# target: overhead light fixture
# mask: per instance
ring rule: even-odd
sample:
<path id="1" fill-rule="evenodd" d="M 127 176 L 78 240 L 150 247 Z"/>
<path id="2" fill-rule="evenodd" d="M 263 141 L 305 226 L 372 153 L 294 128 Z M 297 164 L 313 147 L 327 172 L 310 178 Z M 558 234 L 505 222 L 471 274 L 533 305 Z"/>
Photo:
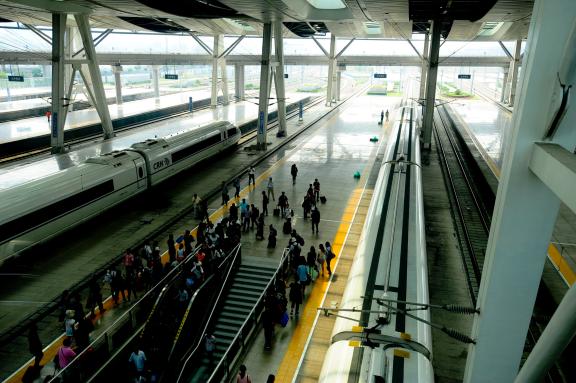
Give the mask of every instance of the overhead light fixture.
<path id="1" fill-rule="evenodd" d="M 366 34 L 373 35 L 381 34 L 381 28 L 379 23 L 375 22 L 364 22 L 364 27 Z"/>
<path id="2" fill-rule="evenodd" d="M 315 8 L 320 9 L 327 10 L 342 9 L 346 8 L 346 7 L 345 3 L 341 0 L 306 0 L 309 4 Z"/>
<path id="3" fill-rule="evenodd" d="M 249 24 L 241 20 L 232 19 L 224 18 L 223 20 L 227 22 L 229 24 L 237 28 L 239 28 L 246 32 L 252 32 L 256 30 Z"/>

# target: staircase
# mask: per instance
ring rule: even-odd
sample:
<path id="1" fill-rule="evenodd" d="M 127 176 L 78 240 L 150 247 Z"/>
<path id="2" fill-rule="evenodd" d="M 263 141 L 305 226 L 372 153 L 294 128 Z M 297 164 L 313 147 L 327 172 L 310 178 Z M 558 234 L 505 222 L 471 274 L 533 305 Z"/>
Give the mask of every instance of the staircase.
<path id="1" fill-rule="evenodd" d="M 272 265 L 268 266 L 262 262 L 256 263 L 246 263 L 243 259 L 243 263 L 234 277 L 230 289 L 222 300 L 220 312 L 216 317 L 213 333 L 216 339 L 216 348 L 214 354 L 214 364 L 210 365 L 209 359 L 204 355 L 198 368 L 194 372 L 190 382 L 207 382 L 213 370 L 219 362 L 237 334 L 239 330 L 268 284 L 277 268 Z"/>

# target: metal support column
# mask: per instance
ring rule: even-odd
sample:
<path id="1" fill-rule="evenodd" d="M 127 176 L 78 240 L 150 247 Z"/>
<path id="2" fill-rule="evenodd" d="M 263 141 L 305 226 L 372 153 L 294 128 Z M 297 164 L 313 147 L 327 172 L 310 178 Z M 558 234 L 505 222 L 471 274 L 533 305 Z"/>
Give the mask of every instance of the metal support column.
<path id="1" fill-rule="evenodd" d="M 429 35 L 428 31 L 425 35 L 423 52 L 422 56 L 421 73 L 420 90 L 419 95 L 419 99 L 424 99 L 426 92 L 427 71 L 427 67 L 429 55 Z"/>
<path id="2" fill-rule="evenodd" d="M 224 49 L 224 39 L 222 35 L 219 35 L 218 52 L 218 64 L 220 68 L 221 76 L 221 87 L 223 95 L 223 105 L 228 105 L 229 103 L 228 79 L 227 75 L 225 55 L 221 54 Z"/>
<path id="3" fill-rule="evenodd" d="M 217 104 L 218 92 L 218 66 L 219 44 L 220 40 L 218 35 L 214 35 L 212 57 L 212 66 L 211 89 L 211 105 L 210 103 L 211 108 L 216 108 Z"/>
<path id="4" fill-rule="evenodd" d="M 245 68 L 243 64 L 235 64 L 235 97 L 236 101 L 241 101 L 245 100 L 245 81 L 244 76 L 245 72 Z"/>
<path id="5" fill-rule="evenodd" d="M 331 106 L 333 98 L 334 73 L 335 69 L 335 54 L 336 36 L 331 33 L 330 48 L 328 66 L 327 92 L 326 97 L 326 106 Z"/>
<path id="6" fill-rule="evenodd" d="M 541 140 L 549 125 L 553 110 L 557 109 L 555 94 L 560 91 L 557 75 L 561 70 L 565 59 L 572 59 L 574 51 L 566 51 L 576 20 L 576 2 L 569 0 L 548 1 L 535 0 L 528 36 L 528 46 L 524 66 L 518 88 L 519 92 L 518 103 L 513 114 L 510 133 L 510 146 L 505 155 L 493 216 L 478 299 L 479 314 L 475 316 L 471 336 L 477 343 L 469 346 L 464 382 L 468 383 L 485 382 L 512 382 L 516 378 L 534 305 L 546 258 L 546 252 L 555 224 L 560 204 L 560 198 L 529 169 L 529 161 L 534 149 L 534 142 Z"/>
<path id="7" fill-rule="evenodd" d="M 549 369 L 554 364 L 571 341 L 576 331 L 576 295 L 576 284 L 573 284 L 564 297 L 529 356 L 515 380 L 516 383 L 531 382 L 541 382 Z"/>
<path id="8" fill-rule="evenodd" d="M 263 150 L 267 149 L 266 131 L 268 116 L 268 109 L 270 90 L 270 64 L 272 28 L 271 23 L 265 23 L 263 26 L 262 53 L 261 60 L 259 97 L 257 143 L 258 149 Z"/>
<path id="9" fill-rule="evenodd" d="M 274 21 L 275 56 L 277 65 L 275 72 L 275 85 L 277 102 L 278 118 L 278 128 L 277 137 L 285 137 L 287 133 L 286 126 L 286 102 L 284 80 L 284 56 L 283 52 L 282 21 Z"/>
<path id="10" fill-rule="evenodd" d="M 113 128 L 109 112 L 100 71 L 98 63 L 90 26 L 89 21 L 89 16 L 85 14 L 76 14 L 75 17 L 85 50 L 86 57 L 88 61 L 88 67 L 92 83 L 96 109 L 100 118 L 105 140 L 113 137 Z"/>
<path id="11" fill-rule="evenodd" d="M 336 86 L 335 97 L 336 101 L 340 101 L 341 99 L 340 95 L 341 93 L 341 75 L 342 71 L 339 69 L 337 69 L 336 78 Z"/>
<path id="12" fill-rule="evenodd" d="M 511 64 L 510 85 L 510 92 L 509 105 L 512 106 L 514 105 L 516 92 L 516 88 L 518 76 L 518 71 L 521 61 L 521 44 L 522 40 L 517 40 L 515 46 L 514 59 Z"/>
<path id="13" fill-rule="evenodd" d="M 436 20 L 431 23 L 431 41 L 428 64 L 425 105 L 423 121 L 423 149 L 430 149 L 434 114 L 435 101 L 436 83 L 438 70 L 438 66 L 440 43 L 440 34 L 442 25 L 440 21 Z"/>
<path id="14" fill-rule="evenodd" d="M 121 74 L 123 70 L 122 66 L 119 64 L 115 64 L 117 65 L 112 65 L 112 70 L 114 74 L 115 81 L 116 99 L 116 104 L 120 106 L 123 102 L 122 97 L 122 89 Z"/>
<path id="15" fill-rule="evenodd" d="M 158 99 L 160 97 L 159 82 L 159 68 L 157 65 L 153 65 L 152 68 L 152 84 L 154 93 L 154 97 Z"/>
<path id="16" fill-rule="evenodd" d="M 51 127 L 51 149 L 52 153 L 60 153 L 64 151 L 64 129 L 65 121 L 63 117 L 64 113 L 64 65 L 64 56 L 65 36 L 66 22 L 67 14 L 53 13 L 52 16 L 52 86 Z"/>
<path id="17" fill-rule="evenodd" d="M 508 88 L 509 72 L 507 68 L 503 68 L 504 77 L 503 78 L 502 88 L 500 100 L 502 102 L 506 102 L 506 97 Z"/>

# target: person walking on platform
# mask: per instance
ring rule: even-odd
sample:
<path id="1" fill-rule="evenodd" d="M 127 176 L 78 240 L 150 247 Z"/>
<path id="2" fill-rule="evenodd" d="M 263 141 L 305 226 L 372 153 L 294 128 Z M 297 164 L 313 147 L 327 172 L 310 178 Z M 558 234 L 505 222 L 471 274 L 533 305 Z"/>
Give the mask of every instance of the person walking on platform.
<path id="1" fill-rule="evenodd" d="M 296 282 L 292 282 L 290 285 L 290 289 L 289 296 L 291 304 L 291 312 L 290 316 L 294 317 L 294 315 L 298 316 L 299 315 L 299 311 L 300 303 L 301 305 L 303 300 L 302 297 L 302 288 L 300 284 Z"/>
<path id="2" fill-rule="evenodd" d="M 250 186 L 251 182 L 254 187 L 255 187 L 255 168 L 252 166 L 250 166 L 248 173 L 249 178 L 248 181 L 248 186 Z"/>
<path id="3" fill-rule="evenodd" d="M 95 306 L 98 306 L 100 315 L 105 311 L 102 301 L 102 297 L 100 285 L 96 276 L 94 275 L 90 281 L 88 298 L 86 306 L 91 312 L 91 317 L 96 317 L 94 312 Z"/>
<path id="4" fill-rule="evenodd" d="M 237 176 L 234 181 L 235 193 L 234 198 L 238 198 L 240 197 L 239 192 L 240 194 L 240 180 Z"/>
<path id="5" fill-rule="evenodd" d="M 292 177 L 293 185 L 295 185 L 296 179 L 298 173 L 298 169 L 296 165 L 297 164 L 292 164 L 291 169 L 291 175 Z"/>
<path id="6" fill-rule="evenodd" d="M 34 367 L 36 368 L 40 367 L 40 363 L 42 359 L 44 352 L 43 354 L 42 344 L 39 337 L 37 329 L 36 323 L 33 322 L 29 327 L 28 340 L 29 349 L 30 353 L 34 356 L 35 360 Z"/>
<path id="7" fill-rule="evenodd" d="M 286 193 L 282 191 L 281 194 L 281 196 L 279 196 L 278 205 L 280 207 L 281 211 L 281 216 L 284 217 L 285 215 L 285 211 L 288 207 L 289 203 L 288 201 L 288 197 L 284 194 Z"/>
<path id="8" fill-rule="evenodd" d="M 378 124 L 382 125 L 383 123 L 384 116 L 384 112 L 382 109 L 380 116 L 380 123 Z"/>
<path id="9" fill-rule="evenodd" d="M 236 383 L 252 383 L 252 381 L 250 375 L 247 374 L 247 369 L 245 365 L 241 365 L 239 368 L 239 371 L 237 375 Z"/>
<path id="10" fill-rule="evenodd" d="M 262 215 L 264 215 L 268 216 L 268 207 L 269 199 L 265 191 L 262 191 Z"/>
<path id="11" fill-rule="evenodd" d="M 167 242 L 166 242 L 168 250 L 169 256 L 169 261 L 170 263 L 174 262 L 174 261 L 176 257 L 176 250 L 174 238 L 172 233 L 170 233 L 168 238 Z"/>
<path id="12" fill-rule="evenodd" d="M 327 257 L 326 251 L 324 246 L 321 242 L 321 244 L 319 244 L 319 250 L 317 258 L 317 261 L 321 275 L 324 276 L 324 265 L 326 261 Z"/>
<path id="13" fill-rule="evenodd" d="M 265 343 L 265 347 L 264 345 L 265 350 L 271 350 L 272 343 L 272 339 L 274 332 L 274 326 L 275 316 L 273 311 L 267 306 L 262 314 L 261 319 L 264 331 Z"/>
<path id="14" fill-rule="evenodd" d="M 274 186 L 272 178 L 270 176 L 267 185 L 267 193 L 268 199 L 270 199 L 270 195 L 272 195 L 272 200 L 275 201 L 274 190 Z"/>
<path id="15" fill-rule="evenodd" d="M 305 195 L 304 198 L 302 205 L 303 211 L 303 218 L 306 219 L 308 218 L 308 213 L 310 213 L 311 208 L 312 204 L 308 195 Z"/>
<path id="16" fill-rule="evenodd" d="M 258 218 L 256 234 L 256 239 L 261 240 L 265 239 L 264 238 L 264 218 L 263 214 L 260 214 Z"/>
<path id="17" fill-rule="evenodd" d="M 390 120 L 389 119 L 389 112 L 390 111 L 386 110 L 385 115 L 386 121 Z"/>
<path id="18" fill-rule="evenodd" d="M 328 274 L 330 276 L 332 275 L 331 266 L 331 260 L 335 258 L 335 254 L 332 252 L 332 248 L 330 244 L 331 243 L 327 241 L 325 244 L 326 258 L 326 262 Z"/>
<path id="19" fill-rule="evenodd" d="M 313 235 L 316 229 L 316 234 L 320 233 L 319 232 L 318 225 L 319 227 L 320 218 L 320 214 L 319 209 L 315 206 L 314 206 L 311 213 L 312 231 Z"/>
<path id="20" fill-rule="evenodd" d="M 225 182 L 223 181 L 222 180 L 221 191 L 222 201 L 222 205 L 226 206 L 229 200 L 229 193 L 228 188 Z"/>
<path id="21" fill-rule="evenodd" d="M 200 207 L 200 218 L 201 220 L 205 220 L 207 223 L 209 220 L 208 207 L 208 203 L 206 199 L 201 199 L 199 203 Z"/>
<path id="22" fill-rule="evenodd" d="M 51 119 L 51 115 L 52 115 L 51 111 L 47 111 L 45 114 L 46 118 L 47 116 L 47 121 L 50 126 Z"/>
<path id="23" fill-rule="evenodd" d="M 192 253 L 193 249 L 192 244 L 193 241 L 194 243 L 194 238 L 190 232 L 190 230 L 185 230 L 185 232 L 183 238 L 185 248 L 185 252 L 186 256 Z"/>
<path id="24" fill-rule="evenodd" d="M 66 337 L 63 342 L 63 345 L 59 349 L 57 353 L 59 363 L 59 368 L 62 369 L 72 362 L 72 360 L 76 357 L 76 353 L 72 350 L 71 345 L 71 337 Z"/>
<path id="25" fill-rule="evenodd" d="M 320 198 L 320 184 L 317 178 L 316 178 L 313 184 L 314 191 L 314 195 L 316 202 L 318 202 Z"/>
<path id="26" fill-rule="evenodd" d="M 267 248 L 274 248 L 276 247 L 276 243 L 277 231 L 273 226 L 271 223 L 269 227 L 269 232 Z"/>

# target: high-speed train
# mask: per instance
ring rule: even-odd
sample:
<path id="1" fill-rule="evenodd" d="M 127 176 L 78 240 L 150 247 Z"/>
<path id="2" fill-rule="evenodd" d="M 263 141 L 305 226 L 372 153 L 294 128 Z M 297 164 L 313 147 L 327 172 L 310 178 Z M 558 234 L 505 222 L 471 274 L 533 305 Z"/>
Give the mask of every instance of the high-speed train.
<path id="1" fill-rule="evenodd" d="M 422 188 L 419 141 L 416 126 L 412 122 L 414 109 L 405 106 L 399 111 L 400 117 L 393 126 L 363 230 L 342 299 L 339 305 L 329 349 L 325 356 L 319 381 L 325 383 L 364 382 L 368 383 L 389 382 L 433 382 L 431 335 L 430 327 L 413 317 L 429 321 L 429 308 L 403 303 L 406 302 L 429 304 L 426 248 L 424 229 Z"/>
<path id="2" fill-rule="evenodd" d="M 130 148 L 90 158 L 76 166 L 23 183 L 0 191 L 0 264 L 34 245 L 46 240 L 163 181 L 189 167 L 237 144 L 242 134 L 237 127 L 226 121 L 218 121 L 193 130 L 177 133 L 160 139 L 151 139 L 133 144 Z"/>

